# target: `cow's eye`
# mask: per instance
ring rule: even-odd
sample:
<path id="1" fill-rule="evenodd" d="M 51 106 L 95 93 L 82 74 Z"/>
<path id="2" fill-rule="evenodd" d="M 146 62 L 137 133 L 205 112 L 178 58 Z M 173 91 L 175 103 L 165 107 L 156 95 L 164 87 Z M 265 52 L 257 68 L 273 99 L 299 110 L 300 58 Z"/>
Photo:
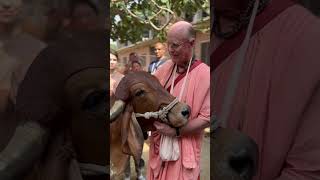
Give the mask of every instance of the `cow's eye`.
<path id="1" fill-rule="evenodd" d="M 99 111 L 100 107 L 104 106 L 107 101 L 107 94 L 106 90 L 98 90 L 94 91 L 88 95 L 86 97 L 82 102 L 82 109 L 84 110 L 88 110 L 94 112 L 95 112 Z"/>
<path id="2" fill-rule="evenodd" d="M 135 95 L 136 96 L 141 96 L 146 92 L 144 90 L 140 90 L 136 92 Z"/>

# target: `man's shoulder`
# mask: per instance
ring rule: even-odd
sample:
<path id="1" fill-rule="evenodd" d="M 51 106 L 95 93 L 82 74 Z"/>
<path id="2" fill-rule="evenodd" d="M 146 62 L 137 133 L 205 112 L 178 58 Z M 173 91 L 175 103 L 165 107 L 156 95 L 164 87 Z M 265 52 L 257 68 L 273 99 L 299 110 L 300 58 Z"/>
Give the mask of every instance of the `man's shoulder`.
<path id="1" fill-rule="evenodd" d="M 209 78 L 210 80 L 210 68 L 207 64 L 200 60 L 201 63 L 195 68 L 195 71 L 197 71 L 198 77 L 201 79 L 207 79 Z"/>
<path id="2" fill-rule="evenodd" d="M 200 68 L 202 70 L 210 72 L 210 68 L 209 65 L 207 65 L 204 61 L 200 60 L 197 61 L 200 61 L 200 65 L 199 63 L 198 68 Z"/>
<path id="3" fill-rule="evenodd" d="M 174 64 L 171 59 L 169 60 L 164 61 L 160 67 L 158 68 L 161 69 L 167 69 L 173 65 Z"/>

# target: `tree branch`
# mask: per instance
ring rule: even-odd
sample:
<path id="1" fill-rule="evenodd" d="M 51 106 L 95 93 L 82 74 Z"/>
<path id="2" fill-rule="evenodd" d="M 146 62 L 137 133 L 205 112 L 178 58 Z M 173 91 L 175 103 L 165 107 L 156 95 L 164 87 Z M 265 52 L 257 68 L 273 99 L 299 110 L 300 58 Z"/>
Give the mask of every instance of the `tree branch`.
<path id="1" fill-rule="evenodd" d="M 163 7 L 159 5 L 153 0 L 151 0 L 152 3 L 159 9 L 160 9 L 156 14 L 149 18 L 150 17 L 146 16 L 144 11 L 143 10 L 143 15 L 148 19 L 146 20 L 140 17 L 134 13 L 127 7 L 128 5 L 128 1 L 126 0 L 124 2 L 126 7 L 125 8 L 126 11 L 133 17 L 137 19 L 143 24 L 148 24 L 152 26 L 155 30 L 160 31 L 164 29 L 171 21 L 174 17 L 176 17 L 175 13 L 171 10 L 167 8 Z M 159 27 L 155 25 L 152 21 L 155 18 L 160 14 L 163 12 L 164 11 L 165 11 L 172 15 L 170 17 L 164 25 Z"/>

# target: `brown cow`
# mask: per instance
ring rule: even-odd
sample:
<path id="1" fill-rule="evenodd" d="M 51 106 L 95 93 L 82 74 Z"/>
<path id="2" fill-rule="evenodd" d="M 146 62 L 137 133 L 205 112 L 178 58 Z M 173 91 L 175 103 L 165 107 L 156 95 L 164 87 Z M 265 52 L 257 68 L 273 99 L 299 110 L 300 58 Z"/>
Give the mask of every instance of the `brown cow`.
<path id="1" fill-rule="evenodd" d="M 153 118 L 147 119 L 142 117 L 132 118 L 133 113 L 156 112 L 165 107 L 175 100 L 175 98 L 163 88 L 157 79 L 153 76 L 146 72 L 134 72 L 127 75 L 121 80 L 117 88 L 115 97 L 111 99 L 112 108 L 110 111 L 111 121 L 113 121 L 110 128 L 111 158 L 110 156 L 112 173 L 119 174 L 124 171 L 128 162 L 129 156 L 128 154 L 133 155 L 136 166 L 139 167 L 140 159 L 142 152 L 144 138 L 142 133 L 154 129 L 152 123 L 158 118 Z M 169 111 L 167 115 L 168 124 L 174 127 L 180 127 L 186 124 L 190 113 L 190 108 L 186 104 L 178 102 Z M 138 179 L 141 174 L 138 169 Z"/>

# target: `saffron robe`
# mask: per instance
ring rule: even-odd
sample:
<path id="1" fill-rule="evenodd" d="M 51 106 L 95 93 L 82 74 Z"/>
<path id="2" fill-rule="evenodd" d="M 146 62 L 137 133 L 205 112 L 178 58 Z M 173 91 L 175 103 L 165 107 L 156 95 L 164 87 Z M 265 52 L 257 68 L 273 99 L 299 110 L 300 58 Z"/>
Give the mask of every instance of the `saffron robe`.
<path id="1" fill-rule="evenodd" d="M 163 162 L 160 157 L 159 153 L 160 135 L 157 131 L 153 131 L 150 140 L 149 160 L 148 164 L 147 177 L 148 180 L 165 180 L 169 179 L 186 180 L 195 180 L 199 178 L 200 172 L 200 161 L 201 145 L 203 137 L 203 131 L 187 136 L 183 136 L 178 139 L 180 150 L 180 156 L 177 161 Z M 188 104 L 191 108 L 191 113 L 189 121 L 196 121 L 200 119 L 210 122 L 210 69 L 205 63 L 201 63 L 189 72 L 188 77 L 189 81 L 186 85 L 186 88 L 182 97 L 182 101 Z M 164 86 L 169 77 L 171 72 L 174 67 L 174 63 L 170 60 L 168 60 L 156 71 L 155 76 L 159 79 L 160 83 Z M 174 86 L 173 95 L 177 97 L 180 93 L 185 76 Z M 171 86 L 171 77 L 165 89 Z"/>
<path id="2" fill-rule="evenodd" d="M 319 119 L 320 115 L 320 62 L 319 57 L 320 27 L 320 20 L 305 9 L 298 5 L 292 5 L 284 10 L 251 37 L 237 88 L 234 96 L 230 114 L 227 123 L 227 127 L 241 130 L 255 140 L 259 147 L 259 162 L 258 173 L 253 180 L 288 180 L 297 179 L 301 180 L 320 179 L 320 142 L 319 131 L 320 123 Z M 215 69 L 215 75 L 213 81 L 215 94 L 212 95 L 213 112 L 219 117 L 221 113 L 223 101 L 233 68 L 238 50 L 237 49 L 228 55 L 226 59 Z M 211 63 L 216 60 L 211 55 Z"/>

